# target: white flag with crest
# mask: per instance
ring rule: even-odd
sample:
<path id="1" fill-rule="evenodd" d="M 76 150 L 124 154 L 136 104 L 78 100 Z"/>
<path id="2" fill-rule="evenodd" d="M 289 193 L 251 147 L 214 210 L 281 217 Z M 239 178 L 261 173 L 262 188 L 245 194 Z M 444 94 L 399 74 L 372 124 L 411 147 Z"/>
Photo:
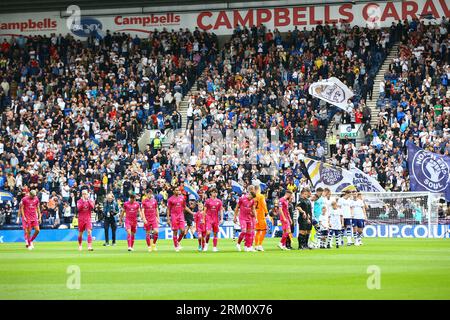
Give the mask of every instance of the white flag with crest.
<path id="1" fill-rule="evenodd" d="M 348 100 L 354 96 L 354 93 L 343 83 L 337 78 L 331 76 L 331 78 L 324 80 L 319 81 L 311 84 L 309 88 L 309 94 L 315 97 L 325 101 L 338 107 L 342 109 L 347 112 L 350 112 L 349 107 Z"/>

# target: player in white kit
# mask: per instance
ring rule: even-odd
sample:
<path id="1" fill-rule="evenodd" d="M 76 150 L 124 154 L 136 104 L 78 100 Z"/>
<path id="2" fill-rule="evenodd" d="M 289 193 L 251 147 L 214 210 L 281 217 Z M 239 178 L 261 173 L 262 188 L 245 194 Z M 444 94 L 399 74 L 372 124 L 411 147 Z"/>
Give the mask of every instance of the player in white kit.
<path id="1" fill-rule="evenodd" d="M 324 206 L 325 206 L 327 210 L 327 214 L 329 214 L 330 211 L 332 206 L 332 202 L 336 200 L 333 196 L 332 197 L 331 191 L 329 188 L 325 188 L 324 187 L 322 196 L 324 200 Z"/>
<path id="2" fill-rule="evenodd" d="M 327 238 L 329 233 L 329 220 L 327 208 L 325 205 L 322 208 L 322 213 L 319 218 L 319 222 L 318 220 L 319 225 L 320 235 L 318 236 L 319 240 L 319 247 L 322 249 L 326 248 L 325 247 L 325 243 L 327 242 Z"/>
<path id="3" fill-rule="evenodd" d="M 323 203 L 324 207 L 326 207 L 327 215 L 328 216 L 331 210 L 333 201 L 336 201 L 336 197 L 332 196 L 331 190 L 328 188 L 324 188 L 322 193 Z"/>
<path id="4" fill-rule="evenodd" d="M 329 230 L 327 242 L 327 248 L 331 248 L 331 242 L 334 235 L 336 243 L 336 248 L 339 248 L 340 243 L 341 231 L 343 224 L 344 220 L 342 212 L 342 209 L 338 207 L 338 205 L 336 201 L 332 201 L 332 206 L 328 214 L 329 220 Z"/>
<path id="5" fill-rule="evenodd" d="M 355 246 L 362 245 L 362 237 L 363 231 L 367 217 L 366 211 L 367 207 L 363 199 L 362 194 L 358 192 L 354 195 L 353 202 L 353 220 L 352 218 L 353 226 L 353 230 L 355 237 Z"/>
<path id="6" fill-rule="evenodd" d="M 338 206 L 341 208 L 344 220 L 343 224 L 342 235 L 343 236 L 344 236 L 344 231 L 347 238 L 347 245 L 349 246 L 354 244 L 352 240 L 353 234 L 352 235 L 352 230 L 353 224 L 352 226 L 353 205 L 353 201 L 351 197 L 351 192 L 346 190 L 343 196 L 344 197 L 339 198 L 338 202 Z M 343 238 L 341 240 L 341 245 L 345 244 L 344 243 Z"/>

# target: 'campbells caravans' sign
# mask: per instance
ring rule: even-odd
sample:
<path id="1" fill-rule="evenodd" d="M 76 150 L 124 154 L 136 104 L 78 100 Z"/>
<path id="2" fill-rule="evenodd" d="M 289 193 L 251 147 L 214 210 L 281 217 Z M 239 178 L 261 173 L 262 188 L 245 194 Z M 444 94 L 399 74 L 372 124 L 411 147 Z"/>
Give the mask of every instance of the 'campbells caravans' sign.
<path id="1" fill-rule="evenodd" d="M 199 29 L 213 32 L 219 35 L 227 35 L 232 33 L 236 25 L 249 27 L 262 24 L 272 30 L 276 28 L 283 33 L 297 26 L 300 30 L 304 28 L 310 29 L 320 24 L 338 24 L 344 22 L 354 25 L 374 27 L 379 26 L 388 26 L 392 23 L 400 20 L 424 17 L 439 19 L 443 16 L 450 18 L 450 5 L 448 0 L 417 0 L 415 1 L 388 1 L 351 4 L 352 3 L 321 5 L 301 5 L 279 8 L 258 8 L 242 10 L 219 10 L 215 11 L 150 13 L 137 15 L 121 14 L 102 16 L 84 16 L 82 11 L 77 23 L 68 23 L 68 19 L 74 20 L 73 16 L 65 18 L 61 17 L 60 12 L 48 12 L 28 14 L 0 14 L 0 36 L 22 35 L 26 36 L 39 34 L 43 35 L 72 33 L 76 37 L 82 38 L 91 34 L 101 37 L 108 29 L 112 32 L 125 32 L 134 35 L 144 36 L 151 31 L 164 28 L 176 30 L 180 28 Z"/>

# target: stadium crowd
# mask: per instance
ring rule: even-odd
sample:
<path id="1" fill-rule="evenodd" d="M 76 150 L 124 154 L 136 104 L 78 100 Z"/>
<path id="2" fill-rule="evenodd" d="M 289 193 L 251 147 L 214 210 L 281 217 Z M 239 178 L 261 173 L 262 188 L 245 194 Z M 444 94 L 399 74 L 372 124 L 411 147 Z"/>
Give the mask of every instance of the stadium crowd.
<path id="1" fill-rule="evenodd" d="M 109 191 L 122 201 L 132 192 L 140 196 L 150 186 L 155 189 L 158 200 L 167 199 L 172 192 L 172 186 L 188 181 L 202 196 L 208 188 L 216 187 L 227 208 L 234 208 L 236 200 L 231 187 L 231 180 L 239 181 L 245 186 L 256 180 L 266 182 L 269 204 L 286 188 L 295 192 L 310 184 L 302 173 L 300 160 L 305 156 L 324 159 L 327 153 L 325 141 L 328 123 L 336 113 L 346 122 L 364 123 L 368 143 L 358 149 L 350 142 L 338 141 L 330 162 L 346 166 L 354 164 L 375 177 L 389 190 L 407 190 L 407 173 L 405 167 L 404 144 L 410 132 L 422 140 L 448 149 L 448 100 L 445 96 L 448 78 L 448 21 L 437 27 L 428 27 L 414 21 L 405 21 L 385 30 L 342 26 L 319 26 L 313 31 L 295 29 L 283 36 L 276 30 L 267 30 L 264 25 L 245 28 L 237 26 L 231 39 L 219 51 L 218 38 L 212 33 L 185 30 L 153 32 L 146 39 L 113 33 L 100 40 L 92 37 L 86 44 L 67 36 L 15 38 L 2 42 L 0 60 L 1 79 L 0 190 L 11 191 L 15 197 L 14 203 L 1 206 L 4 211 L 17 207 L 21 197 L 31 188 L 37 188 L 48 223 L 70 222 L 82 190 L 87 189 L 100 201 Z M 249 129 L 265 129 L 269 137 L 277 128 L 280 135 L 281 152 L 276 175 L 265 172 L 260 164 L 239 162 L 239 152 L 248 157 L 251 146 L 236 138 L 231 146 L 237 153 L 218 159 L 212 142 L 204 142 L 199 151 L 189 157 L 182 157 L 178 152 L 180 144 L 191 150 L 194 121 L 199 121 L 203 129 L 216 129 L 224 133 L 228 129 L 235 129 L 237 137 Z M 364 102 L 372 97 L 374 78 L 392 43 L 402 40 L 401 58 L 410 69 L 398 69 L 399 62 L 394 62 L 382 93 L 382 99 L 388 99 L 388 105 L 382 109 L 378 128 L 370 128 L 370 112 Z M 307 94 L 309 84 L 331 76 L 338 77 L 357 93 L 350 103 L 353 111 L 346 115 Z M 190 134 L 176 139 L 171 149 L 150 144 L 144 152 L 138 152 L 137 139 L 144 128 L 164 130 L 186 128 Z M 201 93 L 190 97 L 186 124 L 181 123 L 179 104 L 196 79 Z M 407 54 L 409 46 L 423 43 L 423 54 Z M 271 149 L 266 147 L 259 150 L 258 158 L 270 160 Z M 429 127 L 433 129 L 431 138 L 422 136 Z M 165 211 L 164 201 L 159 201 L 162 217 Z M 427 90 L 433 100 L 420 95 Z M 420 101 L 429 101 L 428 107 L 421 107 Z M 410 129 L 412 122 L 420 124 L 416 129 Z M 423 84 L 428 77 L 432 79 L 429 86 Z M 442 108 L 431 107 L 436 101 Z"/>
<path id="2" fill-rule="evenodd" d="M 82 189 L 87 188 L 101 194 L 104 186 L 113 187 L 117 176 L 124 176 L 127 167 L 142 160 L 142 156 L 137 155 L 137 139 L 143 128 L 163 130 L 180 127 L 181 117 L 178 111 L 180 100 L 186 94 L 209 59 L 216 54 L 218 44 L 216 36 L 204 32 L 184 30 L 173 32 L 163 31 L 152 32 L 146 39 L 108 32 L 103 40 L 91 37 L 86 44 L 69 36 L 55 35 L 49 38 L 44 36 L 18 37 L 3 41 L 1 46 L 0 69 L 1 86 L 0 109 L 1 113 L 0 140 L 0 190 L 10 191 L 19 199 L 28 188 L 37 188 L 48 206 L 49 216 L 54 216 L 55 208 L 62 212 L 64 202 L 72 203 Z"/>
<path id="3" fill-rule="evenodd" d="M 423 21 L 411 21 L 402 32 L 397 56 L 392 61 L 389 69 L 380 85 L 380 96 L 377 101 L 377 105 L 380 109 L 378 125 L 372 129 L 369 122 L 363 126 L 367 140 L 357 149 L 353 143 L 338 142 L 336 155 L 332 155 L 331 162 L 345 167 L 356 166 L 379 181 L 382 187 L 391 191 L 409 191 L 409 185 L 407 159 L 407 144 L 411 143 L 435 153 L 449 155 L 450 149 L 450 107 L 448 91 L 448 83 L 450 76 L 449 34 L 450 24 L 448 19 L 443 18 L 440 24 L 427 24 Z"/>

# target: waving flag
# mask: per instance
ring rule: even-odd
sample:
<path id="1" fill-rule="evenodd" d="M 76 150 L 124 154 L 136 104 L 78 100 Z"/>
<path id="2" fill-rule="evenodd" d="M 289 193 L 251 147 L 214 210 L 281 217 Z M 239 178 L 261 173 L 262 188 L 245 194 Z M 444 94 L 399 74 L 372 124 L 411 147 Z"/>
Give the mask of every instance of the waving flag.
<path id="1" fill-rule="evenodd" d="M 232 191 L 238 194 L 242 194 L 244 190 L 244 187 L 237 182 L 233 180 L 231 181 Z"/>
<path id="2" fill-rule="evenodd" d="M 86 141 L 86 145 L 88 148 L 88 150 L 93 150 L 98 148 L 99 147 L 99 143 L 98 139 L 92 138 Z"/>
<path id="3" fill-rule="evenodd" d="M 4 191 L 0 191 L 0 200 L 5 202 L 10 201 L 12 202 L 13 200 L 13 195 L 9 192 Z"/>
<path id="4" fill-rule="evenodd" d="M 418 147 L 412 143 L 408 143 L 408 166 L 410 177 L 410 187 L 411 191 L 426 191 L 436 193 L 444 193 L 446 201 L 450 201 L 450 157 L 441 155 L 431 152 L 430 152 Z"/>
<path id="5" fill-rule="evenodd" d="M 186 183 L 184 185 L 184 189 L 187 193 L 192 194 L 195 198 L 196 202 L 197 201 L 201 198 L 200 197 L 197 192 L 190 184 Z"/>
<path id="6" fill-rule="evenodd" d="M 344 84 L 337 78 L 331 76 L 331 78 L 313 83 L 310 86 L 308 90 L 310 95 L 325 101 L 340 108 L 341 109 L 347 112 L 351 111 L 348 106 L 348 100 L 354 96 L 354 93 Z"/>
<path id="7" fill-rule="evenodd" d="M 28 127 L 24 124 L 21 124 L 19 128 L 20 132 L 21 130 L 22 135 L 32 138 L 33 136 L 31 132 Z"/>
<path id="8" fill-rule="evenodd" d="M 358 169 L 352 169 L 351 171 L 319 161 L 307 158 L 305 158 L 305 164 L 314 189 L 321 187 L 323 188 L 328 187 L 333 192 L 341 192 L 345 190 L 350 190 L 356 188 L 362 192 L 386 192 L 373 177 L 371 177 Z"/>
<path id="9" fill-rule="evenodd" d="M 253 180 L 252 183 L 254 186 L 259 186 L 261 191 L 262 192 L 263 192 L 267 189 L 268 185 L 262 182 L 258 179 L 255 180 Z"/>
<path id="10" fill-rule="evenodd" d="M 354 176 L 353 179 L 353 183 L 354 185 L 358 190 L 363 192 L 368 191 L 374 191 L 378 192 L 383 191 L 385 190 L 383 188 L 376 179 L 370 176 L 359 169 L 355 167 L 349 170 Z"/>
<path id="11" fill-rule="evenodd" d="M 262 182 L 260 184 L 260 190 L 263 192 L 265 192 L 267 188 L 267 184 L 266 184 Z"/>

